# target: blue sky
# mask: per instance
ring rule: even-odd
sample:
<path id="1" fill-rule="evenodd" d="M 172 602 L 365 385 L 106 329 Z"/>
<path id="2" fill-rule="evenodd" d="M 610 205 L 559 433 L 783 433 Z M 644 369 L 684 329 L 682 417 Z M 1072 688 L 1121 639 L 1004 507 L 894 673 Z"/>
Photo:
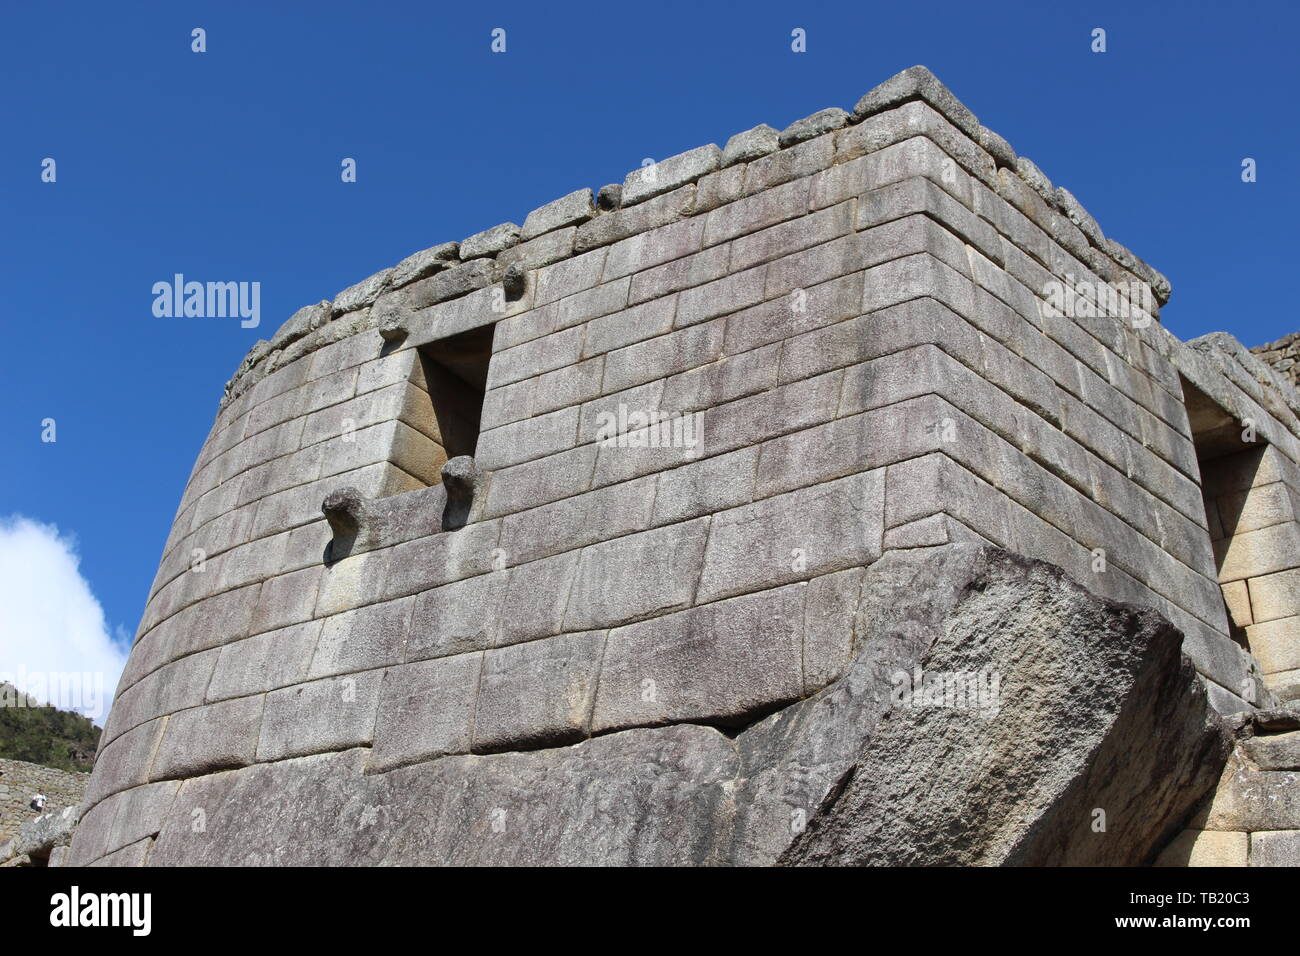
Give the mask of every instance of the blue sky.
<path id="1" fill-rule="evenodd" d="M 1170 276 L 1175 292 L 1163 320 L 1182 338 L 1224 328 L 1252 346 L 1300 328 L 1300 318 L 1279 293 L 1280 279 L 1295 272 L 1298 177 L 1296 4 L 1075 4 L 677 3 L 588 4 L 274 3 L 6 3 L 0 17 L 4 146 L 0 153 L 0 278 L 7 349 L 0 392 L 0 515 L 19 515 L 56 528 L 104 610 L 107 631 L 134 632 L 180 494 L 228 379 L 247 349 L 302 305 L 320 300 L 417 250 L 509 220 L 576 188 L 618 182 L 646 156 L 659 159 L 764 122 L 779 127 L 828 105 L 851 108 L 860 95 L 902 68 L 924 62 L 988 125 L 1079 197 L 1105 230 Z M 151 286 L 179 272 L 192 279 L 261 282 L 262 326 L 244 330 L 236 319 L 154 318 Z M 357 159 L 358 182 L 340 182 L 342 158 Z M 192 28 L 207 30 L 207 53 L 190 52 Z M 1258 182 L 1241 183 L 1242 158 L 1257 160 Z M 1089 50 L 1094 27 L 1107 30 L 1107 53 Z M 57 182 L 39 181 L 44 157 L 57 160 Z M 490 52 L 490 31 L 506 29 L 506 53 Z M 789 49 L 794 28 L 806 30 L 807 53 Z M 39 440 L 45 418 L 57 421 L 57 442 Z"/>

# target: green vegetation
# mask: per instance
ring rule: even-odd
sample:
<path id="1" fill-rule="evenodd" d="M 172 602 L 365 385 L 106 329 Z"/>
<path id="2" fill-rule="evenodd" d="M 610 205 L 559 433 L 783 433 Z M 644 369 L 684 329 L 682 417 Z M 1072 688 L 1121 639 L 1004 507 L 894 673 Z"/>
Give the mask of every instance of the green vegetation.
<path id="1" fill-rule="evenodd" d="M 41 706 L 9 684 L 0 684 L 0 758 L 20 760 L 70 771 L 88 771 L 92 768 L 101 730 L 88 719 L 74 712 L 63 711 L 51 706 Z"/>

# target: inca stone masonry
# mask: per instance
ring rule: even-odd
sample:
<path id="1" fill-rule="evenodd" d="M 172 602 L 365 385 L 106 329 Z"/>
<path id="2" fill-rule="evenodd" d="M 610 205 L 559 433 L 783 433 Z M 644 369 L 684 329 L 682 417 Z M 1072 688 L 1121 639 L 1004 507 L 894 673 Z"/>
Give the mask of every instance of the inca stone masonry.
<path id="1" fill-rule="evenodd" d="M 919 66 L 870 91 L 851 112 L 826 108 L 779 131 L 766 125 L 633 171 L 621 186 L 576 191 L 507 224 L 429 249 L 296 314 L 237 369 L 185 490 L 107 726 L 69 858 L 76 864 L 1294 864 L 1300 856 L 1300 631 L 1300 398 L 1284 378 L 1225 333 L 1181 343 L 1158 322 L 1171 287 Z M 698 413 L 697 441 L 676 441 L 656 422 Z"/>

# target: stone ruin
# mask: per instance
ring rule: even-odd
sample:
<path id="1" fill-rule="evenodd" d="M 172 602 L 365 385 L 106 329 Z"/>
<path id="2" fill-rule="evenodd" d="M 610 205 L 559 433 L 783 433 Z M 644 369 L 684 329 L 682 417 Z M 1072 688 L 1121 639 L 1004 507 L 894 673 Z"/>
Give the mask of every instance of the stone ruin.
<path id="1" fill-rule="evenodd" d="M 575 192 L 460 242 L 437 245 L 297 313 L 237 369 L 185 490 L 107 725 L 68 861 L 74 864 L 1294 864 L 1300 854 L 1300 639 L 1300 399 L 1289 382 L 1226 333 L 1182 343 L 1159 323 L 1169 281 L 1103 231 L 1077 200 L 985 126 L 922 66 L 869 91 L 850 112 L 826 108 L 782 130 L 761 126 L 633 171 L 622 185 Z"/>

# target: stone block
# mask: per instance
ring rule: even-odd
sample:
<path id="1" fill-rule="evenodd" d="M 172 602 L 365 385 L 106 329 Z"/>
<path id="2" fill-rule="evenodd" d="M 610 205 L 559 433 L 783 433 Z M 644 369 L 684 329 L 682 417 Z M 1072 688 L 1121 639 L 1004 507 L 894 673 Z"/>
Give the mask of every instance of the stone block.
<path id="1" fill-rule="evenodd" d="M 852 228 L 851 204 L 846 202 L 772 226 L 738 238 L 733 242 L 730 266 L 731 272 L 739 272 L 752 266 L 783 257 L 804 249 L 817 246 L 848 234 Z"/>
<path id="2" fill-rule="evenodd" d="M 703 243 L 707 247 L 804 215 L 808 210 L 809 180 L 805 178 L 772 188 L 718 208 L 707 214 Z"/>
<path id="3" fill-rule="evenodd" d="M 597 447 L 588 444 L 496 472 L 491 475 L 483 512 L 485 517 L 494 517 L 543 505 L 581 492 L 590 487 L 597 458 Z"/>
<path id="4" fill-rule="evenodd" d="M 717 361 L 671 376 L 662 383 L 657 407 L 677 413 L 696 410 L 706 410 L 758 392 L 766 391 L 777 386 L 777 371 L 780 346 L 775 343 L 735 355 L 723 355 Z"/>
<path id="5" fill-rule="evenodd" d="M 516 245 L 520 239 L 520 226 L 508 222 L 491 227 L 461 241 L 459 249 L 460 259 L 465 262 L 481 257 L 492 256 Z"/>
<path id="6" fill-rule="evenodd" d="M 802 662 L 805 695 L 810 695 L 838 679 L 852 663 L 855 646 L 855 624 L 864 569 L 852 568 L 812 579 L 806 588 L 804 604 Z"/>
<path id="7" fill-rule="evenodd" d="M 509 575 L 504 569 L 494 571 L 425 591 L 417 599 L 407 641 L 406 660 L 411 661 L 462 654 L 493 646 L 500 626 L 500 615 Z"/>
<path id="8" fill-rule="evenodd" d="M 1300 614 L 1300 568 L 1249 578 L 1249 604 L 1254 619 L 1245 623 L 1261 623 Z M 1292 559 L 1300 563 L 1300 554 L 1295 554 Z M 1300 633 L 1296 641 L 1300 644 Z"/>
<path id="9" fill-rule="evenodd" d="M 389 289 L 397 289 L 449 266 L 458 260 L 459 244 L 455 242 L 446 242 L 413 254 L 404 259 L 393 268 L 389 277 Z"/>
<path id="10" fill-rule="evenodd" d="M 649 200 L 627 209 L 620 209 L 600 216 L 578 227 L 575 243 L 575 252 L 580 253 L 651 231 L 690 215 L 694 207 L 697 187 L 689 183 L 681 188 Z"/>
<path id="11" fill-rule="evenodd" d="M 784 148 L 841 128 L 848 122 L 849 114 L 839 107 L 831 107 L 819 111 L 792 123 L 779 134 L 779 145 Z"/>
<path id="12" fill-rule="evenodd" d="M 756 502 L 714 516 L 695 601 L 701 603 L 772 587 L 855 566 L 867 565 L 880 556 L 883 531 L 884 471 L 878 470 Z"/>
<path id="13" fill-rule="evenodd" d="M 308 682 L 276 690 L 266 695 L 256 759 L 263 762 L 370 745 L 373 737 L 382 671 L 376 670 Z"/>
<path id="14" fill-rule="evenodd" d="M 471 745 L 471 732 L 483 655 L 477 652 L 405 664 L 385 670 L 383 679 L 373 748 L 368 766 L 369 772 L 382 772 L 451 754 L 468 753 Z"/>
<path id="15" fill-rule="evenodd" d="M 622 192 L 622 204 L 624 208 L 658 195 L 675 189 L 720 167 L 723 152 L 714 144 L 708 144 L 637 169 L 629 173 L 625 179 Z"/>
<path id="16" fill-rule="evenodd" d="M 382 599 L 386 601 L 484 573 L 492 569 L 493 555 L 500 533 L 500 523 L 496 521 L 471 522 L 455 532 L 443 532 L 406 542 L 393 549 L 387 565 L 387 574 L 383 584 Z"/>
<path id="17" fill-rule="evenodd" d="M 1155 863 L 1157 867 L 1242 867 L 1247 866 L 1248 834 L 1244 832 L 1233 832 L 1189 829 L 1183 831 L 1163 850 Z"/>
<path id="18" fill-rule="evenodd" d="M 309 679 L 384 667 L 398 663 L 404 659 L 406 639 L 416 599 L 411 597 L 367 606 L 324 619 L 308 674 Z"/>
<path id="19" fill-rule="evenodd" d="M 763 300 L 765 284 L 765 268 L 761 266 L 749 270 L 736 272 L 708 284 L 683 291 L 679 294 L 675 322 L 678 328 L 694 324 L 754 305 Z"/>
<path id="20" fill-rule="evenodd" d="M 682 608 L 691 604 L 700 568 L 709 518 L 692 521 L 630 535 L 583 549 L 564 618 L 564 631 L 588 631 L 616 625 Z"/>
<path id="21" fill-rule="evenodd" d="M 499 253 L 497 260 L 498 272 L 509 276 L 508 268 L 513 267 L 524 271 L 533 270 L 557 263 L 573 255 L 577 229 L 571 226 L 565 228 L 549 232 Z"/>
<path id="22" fill-rule="evenodd" d="M 853 113 L 854 120 L 859 121 L 880 112 L 916 99 L 924 100 L 941 113 L 968 137 L 978 141 L 980 125 L 976 117 L 925 67 L 918 65 L 902 71 L 868 92 L 856 104 Z"/>
<path id="23" fill-rule="evenodd" d="M 537 307 L 590 290 L 600 283 L 608 250 L 602 248 L 561 261 L 539 270 L 536 277 L 534 303 Z"/>
<path id="24" fill-rule="evenodd" d="M 609 631 L 592 722 L 593 734 L 625 727 L 642 727 L 682 721 L 740 724 L 803 696 L 802 647 L 804 585 L 800 584 L 689 609 Z"/>
<path id="25" fill-rule="evenodd" d="M 656 499 L 653 476 L 634 481 L 610 486 L 509 515 L 503 519 L 499 547 L 502 558 L 509 566 L 518 566 L 548 556 L 581 548 L 599 541 L 646 529 L 650 523 L 650 511 Z"/>
<path id="26" fill-rule="evenodd" d="M 1290 569 L 1296 562 L 1296 555 L 1300 553 L 1300 523 L 1290 522 L 1236 535 L 1226 541 L 1215 542 L 1215 551 L 1219 566 L 1219 580 L 1225 582 L 1246 578 L 1252 578 Z"/>
<path id="27" fill-rule="evenodd" d="M 220 649 L 220 656 L 207 689 L 207 700 L 212 701 L 261 693 L 300 682 L 306 679 L 322 625 L 322 621 L 307 621 L 227 644 Z"/>
<path id="28" fill-rule="evenodd" d="M 585 188 L 573 192 L 536 209 L 527 216 L 520 235 L 520 241 L 526 241 L 547 232 L 569 226 L 580 224 L 592 218 L 596 212 L 591 188 Z"/>
<path id="29" fill-rule="evenodd" d="M 489 369 L 487 388 L 492 389 L 570 365 L 578 359 L 582 345 L 583 328 L 575 327 L 556 332 L 493 354 Z"/>
<path id="30" fill-rule="evenodd" d="M 728 167 L 738 163 L 747 162 L 773 152 L 779 148 L 780 135 L 776 129 L 764 123 L 751 129 L 735 134 L 729 138 L 723 150 L 721 161 L 721 167 Z"/>
<path id="31" fill-rule="evenodd" d="M 388 551 L 373 551 L 349 556 L 326 567 L 322 575 L 314 613 L 315 617 L 326 617 L 373 602 L 380 593 L 385 576 Z"/>
<path id="32" fill-rule="evenodd" d="M 393 270 L 389 268 L 381 271 L 360 282 L 349 287 L 336 295 L 332 303 L 332 314 L 338 316 L 356 311 L 372 304 L 388 287 Z"/>
<path id="33" fill-rule="evenodd" d="M 833 163 L 834 155 L 835 133 L 827 132 L 753 161 L 745 166 L 744 194 L 751 195 L 778 185 L 811 175 L 827 168 Z"/>
<path id="34" fill-rule="evenodd" d="M 567 450 L 576 444 L 579 407 L 572 406 L 543 415 L 498 427 L 480 434 L 476 452 L 476 459 L 481 469 L 497 470 Z"/>
<path id="35" fill-rule="evenodd" d="M 728 271 L 729 248 L 723 244 L 633 275 L 629 293 L 629 303 L 633 304 L 703 284 L 725 276 Z"/>
<path id="36" fill-rule="evenodd" d="M 499 612 L 499 622 L 494 641 L 496 646 L 504 646 L 540 638 L 548 638 L 561 632 L 567 601 L 579 558 L 579 552 L 572 551 L 511 568 L 508 585 Z"/>
<path id="37" fill-rule="evenodd" d="M 1252 736 L 1241 745 L 1243 750 L 1254 765 L 1262 770 L 1300 770 L 1300 730 L 1286 733 Z"/>
<path id="38" fill-rule="evenodd" d="M 753 496 L 755 466 L 759 456 L 759 448 L 753 447 L 709 458 L 661 473 L 657 479 L 658 485 L 652 498 L 654 507 L 653 525 L 667 524 L 725 510 L 749 503 Z"/>
<path id="39" fill-rule="evenodd" d="M 723 319 L 716 320 L 693 326 L 607 353 L 603 389 L 606 394 L 621 391 L 657 378 L 662 378 L 714 361 L 722 352 L 724 330 Z"/>
<path id="40" fill-rule="evenodd" d="M 1246 628 L 1248 642 L 1251 652 L 1256 657 L 1265 675 L 1300 669 L 1300 616 L 1293 616 L 1251 625 Z"/>
<path id="41" fill-rule="evenodd" d="M 415 312 L 435 304 L 466 295 L 491 284 L 495 277 L 493 262 L 486 259 L 477 259 L 451 267 L 405 287 L 403 303 L 406 311 Z M 380 351 L 377 345 L 371 353 L 371 358 Z"/>
<path id="42" fill-rule="evenodd" d="M 263 695 L 226 700 L 184 710 L 170 716 L 152 765 L 150 780 L 181 779 L 245 766 L 253 762 L 257 748 L 263 710 Z"/>
<path id="43" fill-rule="evenodd" d="M 1250 833 L 1249 866 L 1282 867 L 1300 867 L 1300 829 L 1272 831 Z"/>
<path id="44" fill-rule="evenodd" d="M 489 651 L 485 654 L 475 717 L 473 751 L 479 753 L 561 746 L 587 737 L 605 639 L 604 631 L 570 634 Z"/>
<path id="45" fill-rule="evenodd" d="M 585 339 L 582 348 L 583 357 L 592 356 L 619 349 L 637 342 L 667 333 L 672 330 L 679 296 L 671 295 L 634 306 L 594 319 L 587 324 Z"/>
<path id="46" fill-rule="evenodd" d="M 254 634 L 277 629 L 312 619 L 319 582 L 322 572 L 322 567 L 311 567 L 266 579 L 258 593 L 256 605 L 250 622 L 249 633 Z"/>
<path id="47" fill-rule="evenodd" d="M 647 232 L 639 233 L 622 240 L 610 248 L 603 270 L 603 282 L 608 282 L 682 258 L 700 250 L 706 223 L 700 216 L 671 223 Z"/>

